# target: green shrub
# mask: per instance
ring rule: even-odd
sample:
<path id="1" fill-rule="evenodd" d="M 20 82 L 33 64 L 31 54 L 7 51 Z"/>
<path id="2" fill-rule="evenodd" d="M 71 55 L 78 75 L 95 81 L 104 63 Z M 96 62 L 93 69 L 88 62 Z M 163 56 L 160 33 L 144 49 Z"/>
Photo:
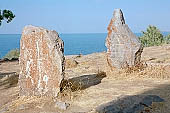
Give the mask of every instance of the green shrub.
<path id="1" fill-rule="evenodd" d="M 10 51 L 3 57 L 8 59 L 10 60 L 13 59 L 18 59 L 19 57 L 20 52 L 19 51 L 18 49 L 15 49 Z"/>
<path id="2" fill-rule="evenodd" d="M 170 34 L 168 34 L 168 35 L 164 37 L 164 41 L 165 40 L 164 42 L 167 44 L 170 44 Z"/>
<path id="3" fill-rule="evenodd" d="M 164 41 L 164 40 L 163 36 L 158 28 L 154 26 L 149 25 L 149 26 L 146 31 L 147 32 L 142 32 L 143 34 L 144 35 L 140 37 L 141 43 L 144 44 L 142 45 L 146 47 L 153 46 L 157 46 L 161 45 Z"/>

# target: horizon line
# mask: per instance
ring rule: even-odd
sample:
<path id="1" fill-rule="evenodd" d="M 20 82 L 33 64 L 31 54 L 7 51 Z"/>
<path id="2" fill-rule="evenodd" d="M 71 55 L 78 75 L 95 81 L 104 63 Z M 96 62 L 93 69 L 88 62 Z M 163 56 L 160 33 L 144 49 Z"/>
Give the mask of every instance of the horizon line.
<path id="1" fill-rule="evenodd" d="M 56 32 L 59 34 L 108 34 L 106 33 L 94 33 L 96 32 L 92 33 L 60 33 Z M 1 34 L 0 32 L 0 35 L 21 35 L 23 33 L 20 34 L 18 33 L 14 34 L 16 33 L 12 33 L 6 34 L 8 33 L 3 33 Z M 170 31 L 159 31 L 162 33 L 167 32 L 165 33 L 170 33 Z M 134 34 L 139 33 L 143 34 L 141 33 L 143 32 L 133 32 Z"/>

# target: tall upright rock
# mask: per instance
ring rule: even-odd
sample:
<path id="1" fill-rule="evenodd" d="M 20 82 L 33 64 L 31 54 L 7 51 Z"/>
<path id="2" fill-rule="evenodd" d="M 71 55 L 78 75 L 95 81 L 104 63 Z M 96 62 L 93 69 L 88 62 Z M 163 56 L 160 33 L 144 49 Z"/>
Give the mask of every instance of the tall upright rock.
<path id="1" fill-rule="evenodd" d="M 141 54 L 143 50 L 143 48 L 138 37 L 134 34 L 132 32 L 129 28 L 127 24 L 125 24 L 125 21 L 121 9 L 115 9 L 114 12 L 113 18 L 112 18 L 110 23 L 108 27 L 108 34 L 106 40 L 107 53 L 107 57 L 108 63 L 112 69 L 115 68 L 125 68 L 134 66 L 139 63 L 141 58 Z"/>
<path id="2" fill-rule="evenodd" d="M 24 28 L 22 33 L 22 37 L 20 43 L 20 59 L 19 57 L 20 71 L 19 79 L 20 95 L 23 96 L 49 96 L 56 97 L 60 90 L 60 84 L 64 77 L 64 54 L 63 56 L 64 48 L 64 44 L 62 40 L 59 37 L 58 33 L 55 31 L 50 31 L 40 27 L 36 27 L 29 25 Z"/>

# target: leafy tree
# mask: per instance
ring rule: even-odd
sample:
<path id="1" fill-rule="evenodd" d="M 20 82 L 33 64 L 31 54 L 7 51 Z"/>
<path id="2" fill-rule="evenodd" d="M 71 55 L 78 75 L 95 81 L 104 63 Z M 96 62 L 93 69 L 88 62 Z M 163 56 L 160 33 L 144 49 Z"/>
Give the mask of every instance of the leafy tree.
<path id="1" fill-rule="evenodd" d="M 2 20 L 6 20 L 7 23 L 11 22 L 13 19 L 14 17 L 15 19 L 15 15 L 11 12 L 13 11 L 7 10 L 3 10 L 1 11 L 0 9 L 0 26 L 2 24 Z"/>
<path id="2" fill-rule="evenodd" d="M 154 26 L 149 25 L 146 31 L 147 32 L 142 31 L 143 35 L 143 36 L 140 37 L 140 39 L 142 43 L 145 47 L 152 46 L 157 46 L 162 44 L 164 40 L 163 36 L 158 28 Z"/>

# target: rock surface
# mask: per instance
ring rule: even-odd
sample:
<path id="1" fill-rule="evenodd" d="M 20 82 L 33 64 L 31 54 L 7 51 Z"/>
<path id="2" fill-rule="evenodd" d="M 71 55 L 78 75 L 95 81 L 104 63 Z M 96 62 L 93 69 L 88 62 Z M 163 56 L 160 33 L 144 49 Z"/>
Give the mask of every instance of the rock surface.
<path id="1" fill-rule="evenodd" d="M 66 59 L 65 62 L 65 68 L 76 68 L 78 64 L 78 62 L 74 59 Z"/>
<path id="2" fill-rule="evenodd" d="M 66 110 L 70 105 L 68 103 L 62 102 L 57 101 L 55 104 L 55 108 L 61 109 L 62 110 Z"/>
<path id="3" fill-rule="evenodd" d="M 131 67 L 135 65 L 140 62 L 141 55 L 143 48 L 140 42 L 140 41 L 137 36 L 135 36 L 129 28 L 127 24 L 125 24 L 125 21 L 121 9 L 115 9 L 114 12 L 114 17 L 112 18 L 110 23 L 108 27 L 108 34 L 106 39 L 107 55 L 108 64 L 112 67 L 110 68 L 122 68 Z"/>
<path id="4" fill-rule="evenodd" d="M 55 31 L 50 31 L 43 28 L 37 27 L 36 27 L 29 25 L 24 28 L 22 33 L 22 37 L 20 43 L 20 60 L 19 58 L 20 70 L 19 80 L 20 94 L 22 96 L 32 96 L 36 95 L 39 96 L 43 95 L 48 96 L 57 96 L 57 95 L 60 90 L 60 84 L 64 77 L 64 57 L 63 53 L 64 49 L 64 44 L 62 40 L 59 37 L 58 33 Z"/>

